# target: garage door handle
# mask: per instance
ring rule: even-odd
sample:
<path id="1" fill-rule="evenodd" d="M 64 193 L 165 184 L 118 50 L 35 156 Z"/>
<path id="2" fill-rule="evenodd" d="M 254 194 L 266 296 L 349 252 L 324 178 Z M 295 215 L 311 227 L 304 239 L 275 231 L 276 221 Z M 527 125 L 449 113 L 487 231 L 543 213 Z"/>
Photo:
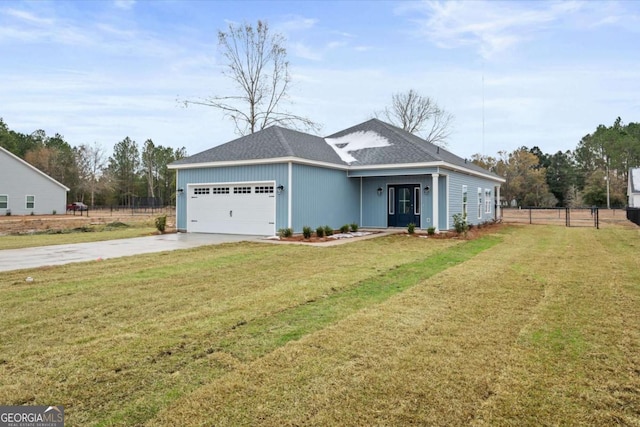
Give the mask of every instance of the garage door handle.
<path id="1" fill-rule="evenodd" d="M 232 210 L 230 210 L 229 215 L 231 218 L 232 216 Z"/>

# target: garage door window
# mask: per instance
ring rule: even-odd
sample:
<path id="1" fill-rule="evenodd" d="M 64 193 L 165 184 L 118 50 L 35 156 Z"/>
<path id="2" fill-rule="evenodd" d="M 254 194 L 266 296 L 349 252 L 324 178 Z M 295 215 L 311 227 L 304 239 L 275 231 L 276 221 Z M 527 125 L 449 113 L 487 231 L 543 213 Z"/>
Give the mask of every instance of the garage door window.
<path id="1" fill-rule="evenodd" d="M 257 186 L 254 188 L 254 192 L 257 194 L 274 193 L 274 187 L 272 186 Z"/>
<path id="2" fill-rule="evenodd" d="M 234 187 L 234 194 L 250 194 L 251 192 L 251 187 Z"/>
<path id="3" fill-rule="evenodd" d="M 194 188 L 194 194 L 197 195 L 201 195 L 210 194 L 210 188 Z"/>
<path id="4" fill-rule="evenodd" d="M 213 194 L 229 194 L 229 187 L 214 187 L 213 190 Z"/>

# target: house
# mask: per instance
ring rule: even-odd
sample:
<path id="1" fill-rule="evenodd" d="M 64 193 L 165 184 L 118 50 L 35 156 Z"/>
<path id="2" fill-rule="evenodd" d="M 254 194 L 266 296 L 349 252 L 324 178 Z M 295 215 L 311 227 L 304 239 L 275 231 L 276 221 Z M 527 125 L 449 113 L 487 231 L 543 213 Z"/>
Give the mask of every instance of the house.
<path id="1" fill-rule="evenodd" d="M 19 215 L 65 213 L 68 188 L 20 158 L 0 146 L 0 215 Z"/>
<path id="2" fill-rule="evenodd" d="M 301 232 L 304 226 L 328 225 L 334 228 L 353 223 L 366 228 L 405 227 L 412 222 L 417 228 L 443 230 L 453 229 L 453 215 L 465 214 L 469 224 L 478 224 L 499 218 L 500 186 L 505 180 L 474 164 L 399 128 L 375 118 L 324 138 L 276 126 L 270 127 L 172 163 L 169 167 L 177 170 L 177 229 L 189 232 L 272 235 L 282 228 L 292 228 L 294 232 Z"/>
<path id="3" fill-rule="evenodd" d="M 630 168 L 628 176 L 628 207 L 633 208 L 640 208 L 640 168 Z"/>

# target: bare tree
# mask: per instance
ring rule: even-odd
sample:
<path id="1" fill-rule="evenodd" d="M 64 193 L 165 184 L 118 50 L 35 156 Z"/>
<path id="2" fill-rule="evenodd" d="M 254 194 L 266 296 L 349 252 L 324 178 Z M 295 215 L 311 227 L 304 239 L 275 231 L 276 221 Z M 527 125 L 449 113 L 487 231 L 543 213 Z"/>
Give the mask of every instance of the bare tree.
<path id="1" fill-rule="evenodd" d="M 375 117 L 381 117 L 390 123 L 412 133 L 419 135 L 429 142 L 437 145 L 446 146 L 446 140 L 450 136 L 453 119 L 452 115 L 439 107 L 433 99 L 420 95 L 412 89 L 407 92 L 393 94 L 391 106 L 387 107 L 381 112 L 375 113 Z"/>
<path id="2" fill-rule="evenodd" d="M 83 144 L 74 149 L 77 167 L 78 169 L 79 186 L 80 195 L 76 197 L 77 200 L 84 201 L 84 191 L 90 192 L 90 205 L 94 207 L 96 193 L 102 190 L 101 179 L 106 164 L 105 149 L 95 141 L 93 145 Z"/>
<path id="3" fill-rule="evenodd" d="M 230 96 L 216 96 L 199 100 L 184 100 L 185 105 L 192 104 L 209 106 L 222 110 L 235 124 L 237 133 L 244 135 L 255 132 L 269 126 L 277 124 L 290 127 L 317 130 L 318 126 L 308 118 L 291 113 L 283 109 L 283 105 L 287 100 L 287 93 L 291 80 L 284 42 L 284 37 L 279 33 L 271 34 L 267 22 L 258 21 L 256 27 L 246 23 L 242 25 L 229 24 L 228 31 L 218 31 L 218 45 L 222 55 L 229 61 L 222 73 L 236 83 L 241 94 Z"/>

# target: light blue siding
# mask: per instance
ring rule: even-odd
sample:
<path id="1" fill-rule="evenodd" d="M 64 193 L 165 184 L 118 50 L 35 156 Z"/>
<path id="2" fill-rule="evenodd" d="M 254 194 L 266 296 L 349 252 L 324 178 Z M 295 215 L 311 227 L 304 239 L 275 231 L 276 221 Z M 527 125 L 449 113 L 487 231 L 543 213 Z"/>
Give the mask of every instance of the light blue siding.
<path id="1" fill-rule="evenodd" d="M 186 194 L 187 184 L 202 183 L 271 181 L 275 181 L 277 186 L 282 185 L 286 188 L 288 185 L 288 164 L 284 163 L 272 164 L 244 166 L 208 168 L 180 169 L 177 172 L 177 188 L 186 190 L 178 195 L 176 204 L 177 226 L 178 230 L 186 230 L 186 202 L 187 198 Z M 280 194 L 276 194 L 276 229 L 287 227 L 287 213 L 288 209 L 287 204 L 287 191 Z"/>
<path id="2" fill-rule="evenodd" d="M 359 179 L 348 179 L 346 171 L 297 164 L 293 164 L 292 168 L 293 186 L 292 201 L 292 227 L 295 232 L 301 232 L 304 225 L 314 229 L 319 226 L 328 225 L 335 229 L 345 224 L 359 223 Z"/>
<path id="3" fill-rule="evenodd" d="M 495 216 L 495 203 L 495 182 L 488 180 L 454 172 L 449 173 L 449 192 L 450 196 L 449 211 L 449 223 L 451 228 L 453 228 L 453 215 L 462 213 L 462 186 L 466 184 L 468 193 L 467 202 L 467 222 L 470 224 L 478 224 L 492 220 Z M 485 207 L 485 190 L 491 190 L 490 211 L 491 212 L 487 213 Z M 478 188 L 482 188 L 481 201 L 482 205 L 480 215 L 478 215 Z"/>

